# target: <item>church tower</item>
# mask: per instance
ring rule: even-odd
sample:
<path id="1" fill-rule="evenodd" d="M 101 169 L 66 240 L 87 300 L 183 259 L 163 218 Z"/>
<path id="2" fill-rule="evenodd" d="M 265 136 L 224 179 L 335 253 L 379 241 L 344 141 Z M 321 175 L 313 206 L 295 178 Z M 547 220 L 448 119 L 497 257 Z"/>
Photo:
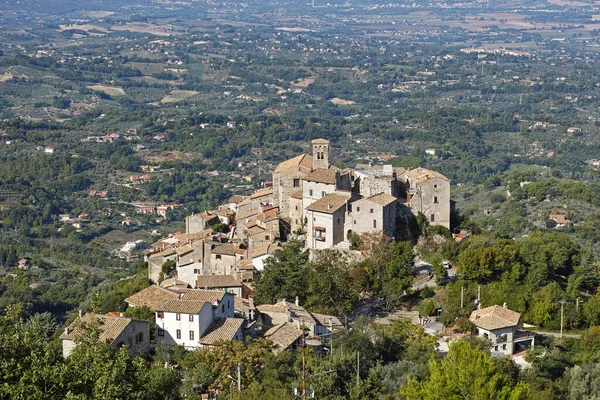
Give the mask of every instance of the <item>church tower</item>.
<path id="1" fill-rule="evenodd" d="M 328 154 L 329 156 L 329 140 L 323 139 L 316 139 L 312 141 L 312 166 L 313 170 L 319 168 L 328 169 L 329 167 Z"/>

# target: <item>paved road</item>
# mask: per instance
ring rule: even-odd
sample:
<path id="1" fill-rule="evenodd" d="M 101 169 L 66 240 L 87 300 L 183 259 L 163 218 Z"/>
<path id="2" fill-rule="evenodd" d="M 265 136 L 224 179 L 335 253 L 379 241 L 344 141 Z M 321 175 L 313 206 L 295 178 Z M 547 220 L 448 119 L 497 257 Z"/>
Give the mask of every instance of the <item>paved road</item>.
<path id="1" fill-rule="evenodd" d="M 432 266 L 428 263 L 415 257 L 414 262 L 413 269 L 417 275 L 414 283 L 411 288 L 414 292 L 422 289 L 425 287 L 433 287 L 437 286 L 435 279 L 432 272 Z M 449 279 L 453 279 L 456 275 L 456 269 L 453 265 L 453 267 L 447 270 Z"/>

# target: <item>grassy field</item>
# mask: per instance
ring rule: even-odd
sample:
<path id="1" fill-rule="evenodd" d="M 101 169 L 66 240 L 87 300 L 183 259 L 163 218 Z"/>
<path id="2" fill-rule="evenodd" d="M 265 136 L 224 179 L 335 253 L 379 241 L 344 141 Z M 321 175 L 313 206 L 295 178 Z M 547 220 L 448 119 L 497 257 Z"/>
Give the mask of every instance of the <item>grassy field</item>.
<path id="1" fill-rule="evenodd" d="M 200 79 L 202 79 L 202 77 L 204 69 L 203 64 L 199 63 L 192 63 L 194 64 L 189 64 L 187 65 L 188 73 L 195 78 Z"/>
<path id="2" fill-rule="evenodd" d="M 199 93 L 199 92 L 195 91 L 185 90 L 173 90 L 170 94 L 164 97 L 160 100 L 160 103 L 169 103 L 182 101 L 191 97 Z"/>
<path id="3" fill-rule="evenodd" d="M 124 90 L 120 87 L 114 87 L 102 85 L 97 84 L 97 85 L 86 86 L 88 88 L 95 91 L 99 91 L 107 94 L 111 96 L 121 96 L 126 94 Z"/>

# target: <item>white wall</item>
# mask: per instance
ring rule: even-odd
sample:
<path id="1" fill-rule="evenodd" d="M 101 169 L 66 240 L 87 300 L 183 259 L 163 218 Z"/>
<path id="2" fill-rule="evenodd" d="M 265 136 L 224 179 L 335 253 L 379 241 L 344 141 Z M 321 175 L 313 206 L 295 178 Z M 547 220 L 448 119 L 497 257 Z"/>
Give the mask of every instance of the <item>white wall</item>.
<path id="1" fill-rule="evenodd" d="M 157 342 L 173 345 L 182 345 L 188 348 L 197 348 L 199 339 L 206 331 L 210 327 L 214 320 L 212 306 L 210 303 L 206 303 L 198 314 L 190 314 L 180 313 L 180 319 L 178 322 L 176 317 L 177 313 L 167 312 L 164 313 L 164 318 L 159 318 L 158 311 L 156 314 L 156 319 L 157 333 L 156 338 Z M 158 328 L 164 329 L 164 336 L 158 336 Z M 181 331 L 181 339 L 177 339 L 176 333 L 178 329 Z M 194 331 L 194 339 L 190 340 L 189 331 Z M 193 315 L 193 321 L 189 321 L 190 315 Z"/>

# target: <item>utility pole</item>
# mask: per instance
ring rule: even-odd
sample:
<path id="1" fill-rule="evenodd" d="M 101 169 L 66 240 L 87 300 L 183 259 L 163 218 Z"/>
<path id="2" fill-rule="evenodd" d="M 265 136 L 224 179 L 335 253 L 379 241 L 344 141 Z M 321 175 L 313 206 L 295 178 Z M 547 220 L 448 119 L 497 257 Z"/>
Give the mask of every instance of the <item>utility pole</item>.
<path id="1" fill-rule="evenodd" d="M 360 384 L 360 352 L 357 352 L 357 388 Z"/>
<path id="2" fill-rule="evenodd" d="M 566 302 L 566 301 L 562 299 L 558 302 L 561 304 L 561 316 L 560 333 L 560 337 L 563 338 L 563 331 L 564 313 L 564 305 Z"/>
<path id="3" fill-rule="evenodd" d="M 306 400 L 306 380 L 305 361 L 305 337 L 304 324 L 302 324 L 302 377 L 302 400 Z"/>
<path id="4" fill-rule="evenodd" d="M 478 303 L 478 307 L 480 310 L 481 306 L 481 300 L 480 296 L 481 292 L 481 285 L 478 285 L 478 293 L 477 297 Z"/>
<path id="5" fill-rule="evenodd" d="M 578 316 L 579 310 L 579 297 L 577 297 L 576 300 L 576 313 Z"/>
<path id="6" fill-rule="evenodd" d="M 465 308 L 464 307 L 464 286 L 462 286 L 461 289 L 461 309 Z"/>
<path id="7" fill-rule="evenodd" d="M 240 363 L 238 363 L 237 366 L 237 379 L 238 377 L 237 383 L 238 393 L 241 392 L 241 370 Z"/>

